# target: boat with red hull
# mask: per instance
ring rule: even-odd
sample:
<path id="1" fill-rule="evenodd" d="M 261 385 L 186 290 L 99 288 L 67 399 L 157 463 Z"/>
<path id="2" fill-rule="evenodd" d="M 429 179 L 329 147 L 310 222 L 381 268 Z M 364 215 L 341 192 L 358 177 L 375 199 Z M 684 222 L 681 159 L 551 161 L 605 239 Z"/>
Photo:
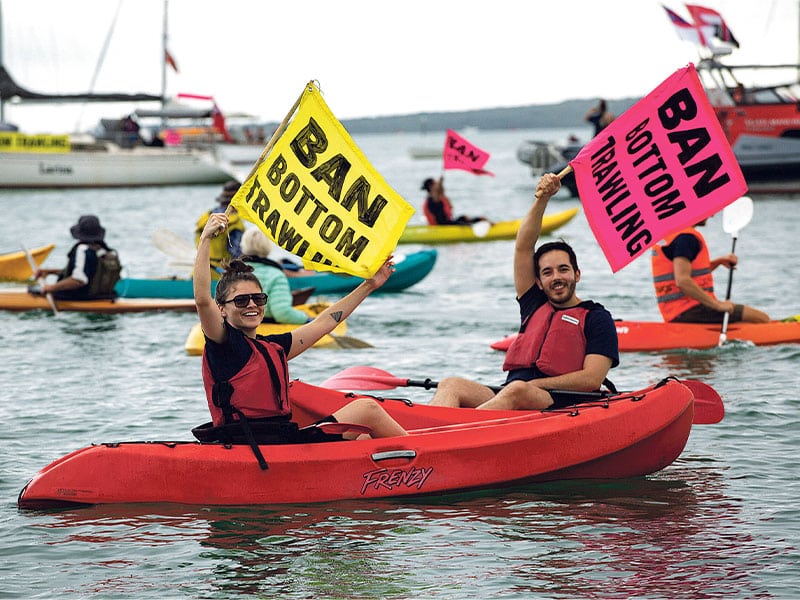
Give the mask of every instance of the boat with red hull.
<path id="1" fill-rule="evenodd" d="M 35 509 L 92 504 L 141 503 L 172 503 L 208 505 L 238 505 L 303 503 L 365 498 L 370 499 L 426 495 L 506 487 L 550 480 L 624 478 L 647 475 L 670 465 L 684 449 L 693 421 L 694 396 L 690 389 L 676 380 L 668 380 L 659 386 L 568 409 L 547 411 L 496 411 L 503 416 L 467 409 L 453 409 L 394 403 L 385 407 L 411 432 L 408 436 L 350 441 L 259 446 L 269 468 L 261 469 L 249 446 L 183 441 L 123 442 L 96 444 L 72 452 L 45 467 L 23 488 L 18 499 L 18 507 Z M 290 392 L 295 411 L 294 418 L 302 427 L 353 399 L 354 395 L 293 381 Z"/>
<path id="2" fill-rule="evenodd" d="M 800 193 L 800 84 L 797 80 L 798 64 L 759 65 L 730 65 L 722 62 L 718 56 L 700 60 L 696 67 L 710 102 L 743 173 L 750 193 Z M 521 161 L 532 166 L 532 175 L 538 178 L 544 172 L 561 172 L 581 149 L 579 144 L 538 144 L 548 150 L 536 153 L 520 150 L 519 157 Z M 562 178 L 562 186 L 577 198 L 578 192 L 573 172 L 568 174 Z M 767 78 L 778 83 L 753 85 L 747 82 L 763 79 Z"/>
<path id="3" fill-rule="evenodd" d="M 789 191 L 800 191 L 800 87 L 796 74 L 800 65 L 727 65 L 715 57 L 699 61 L 697 68 L 711 103 L 737 159 L 747 182 L 749 191 L 765 193 Z M 745 78 L 762 80 L 765 72 L 774 80 L 781 78 L 785 83 L 766 85 L 746 85 Z"/>
<path id="4" fill-rule="evenodd" d="M 720 341 L 721 325 L 716 324 L 651 322 L 622 320 L 615 322 L 619 343 L 619 351 L 624 352 L 671 350 L 678 349 L 707 349 L 717 347 Z M 758 346 L 791 343 L 800 343 L 800 314 L 781 321 L 771 321 L 767 323 L 729 323 L 726 335 L 728 341 L 747 342 Z M 490 344 L 492 349 L 506 351 L 517 335 L 515 332 Z"/>

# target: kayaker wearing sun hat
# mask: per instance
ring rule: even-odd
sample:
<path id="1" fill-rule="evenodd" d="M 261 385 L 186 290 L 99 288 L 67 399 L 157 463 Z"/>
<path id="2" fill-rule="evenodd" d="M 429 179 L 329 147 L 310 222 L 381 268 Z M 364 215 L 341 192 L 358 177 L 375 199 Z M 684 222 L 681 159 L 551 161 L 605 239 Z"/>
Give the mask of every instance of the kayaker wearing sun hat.
<path id="1" fill-rule="evenodd" d="M 50 275 L 58 275 L 58 280 L 51 284 L 37 284 L 29 287 L 28 291 L 35 295 L 51 294 L 57 299 L 81 300 L 113 297 L 113 286 L 119 278 L 119 262 L 115 251 L 108 247 L 105 242 L 105 228 L 101 225 L 98 217 L 94 215 L 84 215 L 79 218 L 77 223 L 70 228 L 71 236 L 79 241 L 69 250 L 67 266 L 63 269 L 38 269 L 34 275 L 36 279 Z"/>

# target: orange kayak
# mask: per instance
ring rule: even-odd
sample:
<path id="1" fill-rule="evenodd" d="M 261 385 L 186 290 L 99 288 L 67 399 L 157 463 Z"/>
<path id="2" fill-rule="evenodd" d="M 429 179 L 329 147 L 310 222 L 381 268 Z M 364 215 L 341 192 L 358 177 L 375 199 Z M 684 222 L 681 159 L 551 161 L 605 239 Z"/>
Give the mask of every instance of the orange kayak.
<path id="1" fill-rule="evenodd" d="M 119 298 L 111 300 L 55 300 L 56 307 L 60 312 L 71 311 L 98 313 L 121 313 L 163 311 L 196 312 L 196 307 L 193 299 L 178 299 Z M 0 293 L 0 310 L 14 311 L 18 312 L 36 310 L 53 311 L 46 297 L 29 294 L 25 288 L 1 288 Z"/>
<path id="2" fill-rule="evenodd" d="M 663 385 L 609 401 L 583 405 L 578 409 L 516 412 L 514 416 L 485 420 L 441 425 L 425 411 L 419 412 L 408 436 L 350 441 L 259 446 L 269 468 L 261 469 L 250 446 L 186 441 L 124 442 L 93 444 L 61 457 L 35 475 L 19 494 L 18 505 L 22 508 L 67 507 L 76 505 L 122 503 L 172 503 L 210 505 L 239 505 L 323 502 L 347 499 L 369 499 L 438 494 L 480 489 L 493 489 L 551 480 L 598 478 L 623 478 L 646 475 L 668 466 L 680 455 L 688 439 L 693 420 L 693 394 L 689 388 L 674 380 Z M 290 392 L 292 404 L 340 405 L 358 396 L 293 381 Z M 307 425 L 302 416 L 298 411 L 298 424 Z"/>
<path id="3" fill-rule="evenodd" d="M 668 350 L 685 348 L 696 349 L 706 349 L 718 346 L 722 325 L 710 324 L 676 323 L 636 321 L 623 321 L 616 321 L 620 352 Z M 756 345 L 772 345 L 788 343 L 800 343 L 800 315 L 788 319 L 761 324 L 751 323 L 730 323 L 727 329 L 727 341 L 735 340 Z M 516 333 L 505 337 L 491 344 L 492 349 L 506 351 L 517 334 Z"/>

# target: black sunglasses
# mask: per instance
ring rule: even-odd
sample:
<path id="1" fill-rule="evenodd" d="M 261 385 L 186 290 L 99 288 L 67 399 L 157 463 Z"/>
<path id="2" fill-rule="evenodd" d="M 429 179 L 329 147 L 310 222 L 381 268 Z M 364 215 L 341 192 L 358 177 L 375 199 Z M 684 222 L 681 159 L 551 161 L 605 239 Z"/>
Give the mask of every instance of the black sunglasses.
<path id="1" fill-rule="evenodd" d="M 234 296 L 233 298 L 222 302 L 222 304 L 233 302 L 237 308 L 243 308 L 247 307 L 252 299 L 256 306 L 262 306 L 266 304 L 268 297 L 266 293 L 255 293 L 251 294 L 242 294 Z"/>

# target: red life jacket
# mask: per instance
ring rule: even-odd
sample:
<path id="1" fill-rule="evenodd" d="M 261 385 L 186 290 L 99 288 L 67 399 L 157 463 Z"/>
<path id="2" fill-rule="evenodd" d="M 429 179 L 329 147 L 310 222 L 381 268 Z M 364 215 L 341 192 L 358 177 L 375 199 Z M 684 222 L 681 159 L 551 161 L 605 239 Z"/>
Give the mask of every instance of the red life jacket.
<path id="1" fill-rule="evenodd" d="M 247 418 L 262 418 L 291 415 L 291 410 L 288 395 L 288 367 L 283 348 L 278 344 L 259 339 L 253 340 L 244 335 L 247 341 L 252 347 L 252 354 L 241 370 L 228 381 L 221 382 L 215 381 L 204 352 L 202 371 L 209 409 L 214 427 L 238 419 L 233 413 L 240 412 Z"/>
<path id="2" fill-rule="evenodd" d="M 509 348 L 502 369 L 506 371 L 535 366 L 548 376 L 555 376 L 577 371 L 583 368 L 587 345 L 584 330 L 585 319 L 590 309 L 581 305 L 557 311 L 549 302 L 545 302 L 523 322 L 520 332 Z"/>
<path id="3" fill-rule="evenodd" d="M 433 201 L 429 195 L 424 204 L 424 213 L 429 224 L 432 225 L 437 225 L 438 223 L 436 216 L 430 209 L 430 205 Z M 442 194 L 440 198 L 443 212 L 448 222 L 453 222 L 452 211 L 452 207 L 447 197 Z"/>
<path id="4" fill-rule="evenodd" d="M 699 253 L 691 263 L 691 276 L 698 286 L 708 293 L 713 296 L 713 279 L 708 248 L 702 235 L 695 228 L 687 228 L 666 238 L 664 244 L 654 246 L 651 253 L 651 266 L 656 297 L 659 309 L 665 322 L 671 321 L 692 307 L 700 305 L 698 301 L 684 294 L 679 288 L 675 279 L 673 262 L 664 254 L 663 248 L 669 245 L 677 237 L 682 234 L 692 234 L 700 241 L 701 247 Z"/>

